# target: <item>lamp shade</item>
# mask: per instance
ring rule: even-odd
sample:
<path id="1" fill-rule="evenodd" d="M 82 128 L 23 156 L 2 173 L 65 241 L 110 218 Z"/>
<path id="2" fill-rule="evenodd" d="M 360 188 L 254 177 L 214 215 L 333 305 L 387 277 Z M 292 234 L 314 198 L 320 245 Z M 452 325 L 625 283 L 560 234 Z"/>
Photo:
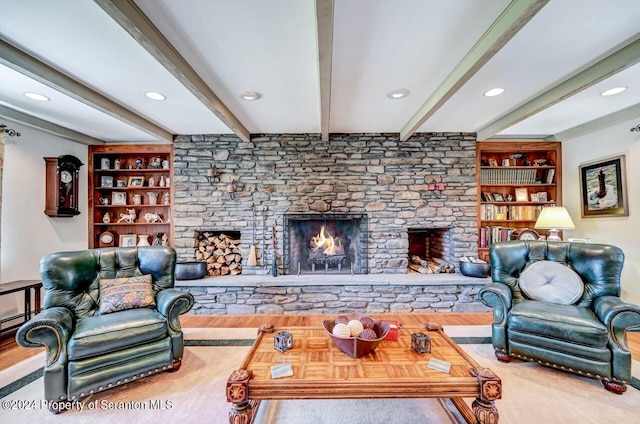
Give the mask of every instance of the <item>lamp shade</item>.
<path id="1" fill-rule="evenodd" d="M 549 229 L 549 235 L 546 240 L 555 241 L 561 241 L 558 232 L 562 229 L 573 229 L 575 226 L 566 208 L 561 206 L 549 206 L 543 208 L 535 224 L 534 228 L 539 229 Z"/>
<path id="2" fill-rule="evenodd" d="M 575 226 L 566 208 L 561 206 L 549 206 L 543 208 L 535 224 L 534 228 L 539 229 L 574 229 Z"/>

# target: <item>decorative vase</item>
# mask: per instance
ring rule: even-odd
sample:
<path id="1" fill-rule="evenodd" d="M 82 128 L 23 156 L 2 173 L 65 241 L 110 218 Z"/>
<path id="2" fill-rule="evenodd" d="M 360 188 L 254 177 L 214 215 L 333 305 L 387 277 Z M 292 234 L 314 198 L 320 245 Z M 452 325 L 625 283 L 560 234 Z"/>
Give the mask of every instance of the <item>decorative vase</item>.
<path id="1" fill-rule="evenodd" d="M 150 246 L 148 239 L 148 235 L 143 234 L 139 234 L 141 235 L 138 235 L 139 239 L 137 246 Z"/>
<path id="2" fill-rule="evenodd" d="M 170 205 L 170 196 L 169 192 L 165 192 L 163 197 L 163 201 L 164 205 Z"/>
<path id="3" fill-rule="evenodd" d="M 152 246 L 161 246 L 162 244 L 162 238 L 164 234 L 163 232 L 158 232 L 154 233 L 154 238 L 152 242 Z"/>
<path id="4" fill-rule="evenodd" d="M 110 223 L 111 221 L 109 212 L 106 212 L 103 217 L 103 223 Z"/>
<path id="5" fill-rule="evenodd" d="M 133 197 L 133 204 L 136 205 L 141 205 L 142 201 L 142 199 L 141 195 L 137 194 L 136 193 Z"/>
<path id="6" fill-rule="evenodd" d="M 158 192 L 147 192 L 147 193 L 149 200 L 149 204 L 151 205 L 155 205 L 157 204 Z"/>
<path id="7" fill-rule="evenodd" d="M 158 184 L 159 187 L 165 187 L 165 180 L 164 176 L 161 176 Z"/>

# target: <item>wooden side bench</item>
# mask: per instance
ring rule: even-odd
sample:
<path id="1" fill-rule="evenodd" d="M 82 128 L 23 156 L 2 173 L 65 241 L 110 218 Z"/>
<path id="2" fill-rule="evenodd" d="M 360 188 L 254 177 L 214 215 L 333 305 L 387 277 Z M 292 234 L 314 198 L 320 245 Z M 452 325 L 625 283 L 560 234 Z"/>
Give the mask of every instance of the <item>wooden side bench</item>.
<path id="1" fill-rule="evenodd" d="M 34 305 L 33 313 L 38 314 L 41 309 L 41 294 L 42 282 L 39 280 L 20 280 L 0 285 L 0 296 L 4 296 L 13 293 L 22 291 L 24 295 L 24 313 L 19 314 L 4 318 L 0 321 L 0 325 L 18 318 L 23 318 L 22 322 L 6 327 L 0 328 L 0 339 L 12 336 L 23 323 L 31 319 L 32 315 L 32 310 L 31 299 L 32 301 L 31 291 L 34 290 Z"/>

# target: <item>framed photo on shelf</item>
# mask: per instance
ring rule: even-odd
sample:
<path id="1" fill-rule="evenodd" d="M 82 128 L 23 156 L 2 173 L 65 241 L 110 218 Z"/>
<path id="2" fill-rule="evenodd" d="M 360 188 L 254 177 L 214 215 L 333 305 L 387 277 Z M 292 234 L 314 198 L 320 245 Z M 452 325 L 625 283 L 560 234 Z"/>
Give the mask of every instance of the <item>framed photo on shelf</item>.
<path id="1" fill-rule="evenodd" d="M 493 193 L 493 195 L 494 201 L 499 202 L 504 202 L 505 200 L 502 194 L 503 193 L 501 193 L 495 192 L 497 193 Z"/>
<path id="2" fill-rule="evenodd" d="M 126 205 L 127 197 L 127 193 L 125 192 L 119 192 L 116 191 L 112 192 L 112 205 Z"/>
<path id="3" fill-rule="evenodd" d="M 125 235 L 120 235 L 119 240 L 119 246 L 122 247 L 129 247 L 136 246 L 137 235 L 135 234 L 123 234 Z"/>
<path id="4" fill-rule="evenodd" d="M 531 198 L 531 202 L 537 202 L 541 201 L 539 199 L 538 193 L 531 193 L 530 198 Z"/>
<path id="5" fill-rule="evenodd" d="M 528 189 L 526 187 L 523 187 L 519 188 L 515 188 L 515 198 L 516 202 L 525 202 L 529 201 Z"/>
<path id="6" fill-rule="evenodd" d="M 129 177 L 128 184 L 129 187 L 142 187 L 144 183 L 144 176 L 131 176 L 133 177 Z"/>
<path id="7" fill-rule="evenodd" d="M 498 165 L 497 159 L 491 158 L 489 159 L 488 160 L 489 166 L 493 167 L 497 167 Z"/>
<path id="8" fill-rule="evenodd" d="M 484 202 L 492 202 L 495 200 L 490 192 L 483 192 L 482 194 Z"/>
<path id="9" fill-rule="evenodd" d="M 113 176 L 101 176 L 101 182 L 100 186 L 103 187 L 111 187 L 115 186 L 112 184 L 114 183 Z"/>
<path id="10" fill-rule="evenodd" d="M 601 159 L 579 165 L 582 205 L 581 203 L 582 217 L 596 217 L 629 216 L 626 177 L 625 154 Z"/>
<path id="11" fill-rule="evenodd" d="M 537 195 L 538 202 L 547 202 L 548 200 L 547 192 L 538 192 Z"/>
<path id="12" fill-rule="evenodd" d="M 127 181 L 124 179 L 118 179 L 116 182 L 116 186 L 121 188 L 126 187 L 127 187 Z"/>

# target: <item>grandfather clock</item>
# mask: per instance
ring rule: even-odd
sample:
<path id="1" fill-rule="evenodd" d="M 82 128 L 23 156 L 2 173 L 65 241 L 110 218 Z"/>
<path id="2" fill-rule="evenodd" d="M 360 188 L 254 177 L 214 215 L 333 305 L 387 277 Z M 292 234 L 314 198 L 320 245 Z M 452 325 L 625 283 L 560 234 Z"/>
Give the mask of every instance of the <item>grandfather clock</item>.
<path id="1" fill-rule="evenodd" d="M 71 155 L 65 155 L 57 157 L 45 157 L 46 167 L 45 202 L 45 214 L 51 217 L 72 217 L 80 214 L 78 202 L 78 191 L 79 169 L 83 164 L 79 159 Z"/>

